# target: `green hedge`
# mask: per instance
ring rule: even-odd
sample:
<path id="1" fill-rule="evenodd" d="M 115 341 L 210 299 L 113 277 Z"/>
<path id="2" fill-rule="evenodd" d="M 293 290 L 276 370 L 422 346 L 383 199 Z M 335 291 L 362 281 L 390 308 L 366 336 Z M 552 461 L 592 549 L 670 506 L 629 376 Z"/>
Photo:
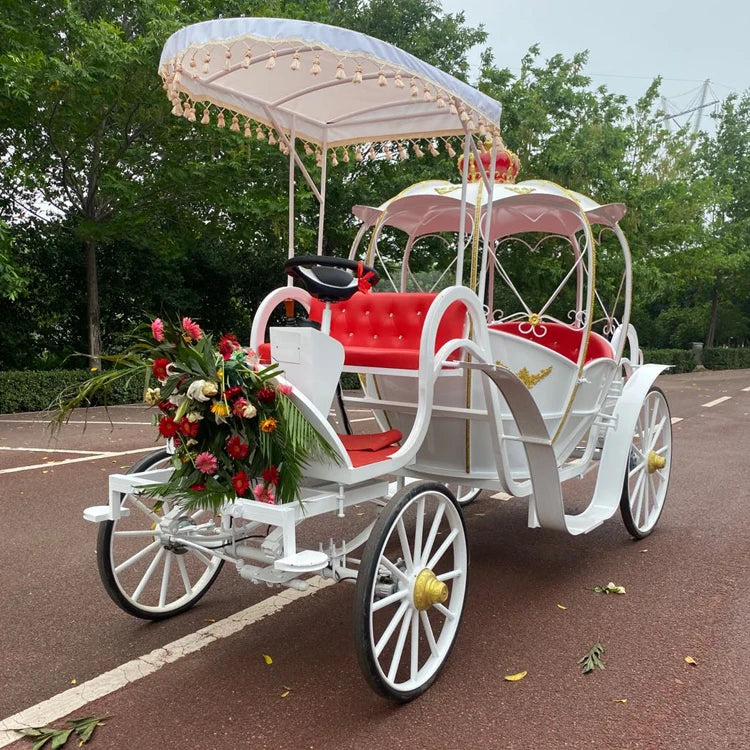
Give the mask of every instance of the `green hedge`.
<path id="1" fill-rule="evenodd" d="M 750 347 L 738 348 L 718 348 L 704 349 L 703 358 L 703 363 L 706 368 L 714 370 L 731 369 L 739 369 L 750 368 Z"/>
<path id="2" fill-rule="evenodd" d="M 673 374 L 690 372 L 694 370 L 695 366 L 695 358 L 692 350 L 676 349 L 651 349 L 643 348 L 644 363 L 651 363 L 672 365 L 673 367 L 666 372 Z"/>
<path id="3" fill-rule="evenodd" d="M 0 413 L 7 413 L 45 410 L 57 400 L 58 395 L 64 391 L 72 391 L 91 375 L 87 370 L 63 370 L 31 371 L 8 371 L 0 372 Z M 141 402 L 143 395 L 143 381 L 139 378 L 132 378 L 129 382 L 125 380 L 115 382 L 107 391 L 98 395 L 93 405 L 109 405 Z"/>

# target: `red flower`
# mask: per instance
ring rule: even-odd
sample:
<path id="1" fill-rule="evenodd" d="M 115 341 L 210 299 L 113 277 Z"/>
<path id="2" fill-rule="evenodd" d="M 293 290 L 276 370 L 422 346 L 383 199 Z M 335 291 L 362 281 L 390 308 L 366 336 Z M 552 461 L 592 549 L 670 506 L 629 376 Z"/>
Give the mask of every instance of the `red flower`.
<path id="1" fill-rule="evenodd" d="M 248 401 L 244 398 L 238 398 L 233 402 L 232 410 L 235 416 L 242 417 L 244 409 L 248 406 Z"/>
<path id="2" fill-rule="evenodd" d="M 166 438 L 173 438 L 177 433 L 179 428 L 173 417 L 165 416 L 158 422 L 158 430 L 161 435 Z"/>
<path id="3" fill-rule="evenodd" d="M 260 389 L 257 394 L 257 398 L 261 401 L 265 402 L 270 403 L 274 402 L 276 397 L 276 392 L 274 388 L 266 386 Z"/>
<path id="4" fill-rule="evenodd" d="M 167 380 L 168 375 L 167 368 L 170 363 L 169 359 L 163 358 L 159 358 L 154 360 L 152 367 L 152 370 L 154 377 L 161 381 Z"/>
<path id="5" fill-rule="evenodd" d="M 207 485 L 203 482 L 199 483 L 197 483 L 190 485 L 190 489 L 196 492 L 200 492 L 205 490 L 206 486 Z"/>
<path id="6" fill-rule="evenodd" d="M 225 361 L 230 359 L 235 350 L 241 348 L 240 344 L 236 337 L 233 334 L 229 333 L 220 338 L 218 346 L 220 352 Z"/>
<path id="7" fill-rule="evenodd" d="M 235 386 L 225 389 L 224 396 L 229 400 L 233 399 L 242 394 L 243 390 L 241 386 Z"/>
<path id="8" fill-rule="evenodd" d="M 277 468 L 274 464 L 265 469 L 262 473 L 262 477 L 264 481 L 268 484 L 272 484 L 278 487 L 279 481 L 279 473 Z"/>
<path id="9" fill-rule="evenodd" d="M 243 442 L 239 436 L 233 436 L 227 440 L 226 447 L 228 454 L 235 459 L 244 459 L 248 457 L 250 448 L 248 443 Z"/>
<path id="10" fill-rule="evenodd" d="M 183 340 L 187 343 L 200 340 L 202 337 L 202 332 L 199 325 L 196 323 L 189 317 L 182 317 Z"/>
<path id="11" fill-rule="evenodd" d="M 237 495 L 241 497 L 245 495 L 249 488 L 250 484 L 248 476 L 244 471 L 240 471 L 232 477 L 232 484 Z"/>
<path id="12" fill-rule="evenodd" d="M 155 318 L 151 324 L 152 335 L 157 342 L 162 342 L 164 339 L 164 326 L 163 321 L 159 318 Z"/>
<path id="13" fill-rule="evenodd" d="M 192 423 L 187 417 L 181 417 L 179 424 L 179 431 L 185 436 L 189 438 L 196 438 L 201 424 L 197 421 Z"/>
<path id="14" fill-rule="evenodd" d="M 170 415 L 175 412 L 177 407 L 170 401 L 165 400 L 158 403 L 158 409 L 164 413 Z"/>

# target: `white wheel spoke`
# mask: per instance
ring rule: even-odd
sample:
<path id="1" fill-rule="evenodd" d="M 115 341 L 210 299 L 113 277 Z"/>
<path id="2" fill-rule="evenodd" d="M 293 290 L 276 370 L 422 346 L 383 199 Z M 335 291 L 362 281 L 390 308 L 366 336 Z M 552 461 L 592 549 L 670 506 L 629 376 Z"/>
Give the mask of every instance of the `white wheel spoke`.
<path id="1" fill-rule="evenodd" d="M 404 599 L 408 595 L 409 591 L 406 589 L 402 589 L 381 599 L 375 601 L 372 605 L 372 611 L 375 612 L 388 606 Z"/>
<path id="2" fill-rule="evenodd" d="M 644 462 L 640 461 L 635 467 L 630 470 L 628 474 L 628 478 L 630 479 L 637 473 L 642 470 L 644 466 Z"/>
<path id="3" fill-rule="evenodd" d="M 406 531 L 402 515 L 397 524 L 397 530 L 400 543 L 402 549 L 403 557 L 407 570 L 410 571 L 413 569 L 414 565 Z"/>
<path id="4" fill-rule="evenodd" d="M 451 545 L 458 535 L 458 529 L 454 528 L 446 538 L 427 564 L 425 567 L 432 570 L 436 564 Z"/>
<path id="5" fill-rule="evenodd" d="M 420 611 L 420 618 L 432 655 L 437 657 L 438 653 L 437 645 L 429 618 L 426 611 Z"/>
<path id="6" fill-rule="evenodd" d="M 161 584 L 159 600 L 159 607 L 164 607 L 166 603 L 167 592 L 171 568 L 172 554 L 167 554 L 164 565 Z"/>
<path id="7" fill-rule="evenodd" d="M 138 498 L 133 495 L 130 495 L 130 498 L 133 505 L 137 507 L 148 517 L 153 521 L 157 522 L 157 523 L 161 521 L 161 517 L 156 513 L 149 508 Z"/>
<path id="8" fill-rule="evenodd" d="M 392 681 L 395 677 L 403 654 L 406 639 L 411 621 L 411 617 L 408 614 L 403 618 L 397 641 L 392 658 L 388 674 L 388 679 Z"/>
<path id="9" fill-rule="evenodd" d="M 142 593 L 159 563 L 165 551 L 164 547 L 161 546 L 142 578 L 132 596 L 132 600 L 136 602 Z"/>
<path id="10" fill-rule="evenodd" d="M 424 560 L 428 558 L 430 554 L 444 513 L 445 507 L 442 502 L 438 507 L 436 511 L 424 549 L 421 555 L 421 559 Z"/>
<path id="11" fill-rule="evenodd" d="M 630 500 L 631 504 L 633 519 L 638 523 L 638 518 L 643 500 L 643 480 L 645 475 L 645 471 L 641 471 L 634 486 Z"/>
<path id="12" fill-rule="evenodd" d="M 411 617 L 411 654 L 410 677 L 413 681 L 417 675 L 419 667 L 419 623 L 418 610 L 413 610 Z"/>
<path id="13" fill-rule="evenodd" d="M 416 519 L 415 524 L 415 531 L 413 561 L 415 568 L 420 566 L 422 558 L 422 554 L 421 550 L 423 538 L 423 532 L 425 509 L 425 500 L 424 496 L 420 496 L 417 503 Z"/>
<path id="14" fill-rule="evenodd" d="M 391 574 L 395 576 L 404 583 L 408 585 L 409 581 L 408 576 L 388 559 L 383 554 L 381 556 L 379 564 L 386 568 Z"/>
<path id="15" fill-rule="evenodd" d="M 182 555 L 178 555 L 177 558 L 178 567 L 182 579 L 186 594 L 189 595 L 192 593 L 193 588 L 190 582 L 185 563 Z"/>
<path id="16" fill-rule="evenodd" d="M 409 608 L 409 601 L 403 601 L 398 610 L 379 639 L 374 649 L 376 658 L 379 657 L 383 649 L 387 644 L 399 624 L 404 618 Z"/>
<path id="17" fill-rule="evenodd" d="M 442 614 L 449 620 L 455 619 L 456 614 L 440 603 L 436 603 L 432 606 Z"/>
<path id="18" fill-rule="evenodd" d="M 151 551 L 160 546 L 160 542 L 157 540 L 148 545 L 137 553 L 115 567 L 113 572 L 118 573 L 126 569 L 145 556 Z"/>
<path id="19" fill-rule="evenodd" d="M 153 538 L 159 534 L 153 530 L 124 530 L 122 531 L 114 531 L 113 534 L 116 537 L 149 537 Z"/>
<path id="20" fill-rule="evenodd" d="M 453 570 L 436 576 L 437 580 L 442 582 L 453 579 L 458 578 L 463 575 L 463 571 L 458 569 Z"/>
<path id="21" fill-rule="evenodd" d="M 211 564 L 211 559 L 198 550 L 188 547 L 188 552 L 198 559 L 208 568 Z"/>
<path id="22" fill-rule="evenodd" d="M 655 429 L 650 436 L 650 449 L 653 449 L 666 423 L 666 416 L 659 424 Z"/>
<path id="23" fill-rule="evenodd" d="M 642 520 L 640 525 L 645 526 L 649 513 L 649 508 L 651 504 L 651 491 L 648 474 L 644 474 L 645 479 L 643 483 L 643 493 L 644 499 L 642 507 Z"/>

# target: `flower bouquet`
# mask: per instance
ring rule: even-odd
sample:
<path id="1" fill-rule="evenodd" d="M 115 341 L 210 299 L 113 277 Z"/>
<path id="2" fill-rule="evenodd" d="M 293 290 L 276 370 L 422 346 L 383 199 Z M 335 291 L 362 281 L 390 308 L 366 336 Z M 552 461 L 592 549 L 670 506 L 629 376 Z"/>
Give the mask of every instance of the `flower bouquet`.
<path id="1" fill-rule="evenodd" d="M 159 435 L 172 441 L 174 470 L 167 483 L 149 488 L 147 494 L 177 501 L 186 508 L 197 507 L 218 511 L 225 502 L 235 497 L 247 497 L 269 503 L 286 503 L 298 498 L 304 465 L 311 456 L 336 461 L 336 454 L 290 399 L 292 386 L 277 381 L 281 372 L 276 364 L 261 368 L 254 353 L 243 348 L 233 334 L 224 334 L 215 346 L 212 335 L 204 333 L 196 322 L 187 317 L 174 324 L 157 318 L 139 328 L 132 345 L 121 354 L 106 358 L 115 366 L 88 380 L 76 394 L 61 397 L 52 425 L 61 426 L 76 407 L 89 405 L 91 396 L 121 378 L 141 375 L 144 379 L 144 401 L 158 410 L 153 419 Z"/>

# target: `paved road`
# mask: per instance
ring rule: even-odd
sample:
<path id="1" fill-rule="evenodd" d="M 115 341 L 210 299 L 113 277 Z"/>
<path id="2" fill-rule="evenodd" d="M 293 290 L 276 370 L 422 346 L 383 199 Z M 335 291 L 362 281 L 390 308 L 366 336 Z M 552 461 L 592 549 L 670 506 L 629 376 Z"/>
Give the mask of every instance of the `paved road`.
<path id="1" fill-rule="evenodd" d="M 105 502 L 107 474 L 129 464 L 153 446 L 147 411 L 133 406 L 111 409 L 112 427 L 100 410 L 92 410 L 86 432 L 71 424 L 56 443 L 48 444 L 37 415 L 0 416 L 0 495 L 5 543 L 0 549 L 2 657 L 0 664 L 0 718 L 25 709 L 128 662 L 205 627 L 229 629 L 238 610 L 266 608 L 272 614 L 81 708 L 74 715 L 113 714 L 89 746 L 93 748 L 458 748 L 750 748 L 750 598 L 747 529 L 749 509 L 750 370 L 662 377 L 674 418 L 675 455 L 668 502 L 656 533 L 640 543 L 631 542 L 618 517 L 580 538 L 527 529 L 523 503 L 483 497 L 466 511 L 472 566 L 467 606 L 457 644 L 444 672 L 428 693 L 407 706 L 393 707 L 370 692 L 359 674 L 351 631 L 352 585 L 338 584 L 299 599 L 244 582 L 228 567 L 198 606 L 177 618 L 153 625 L 132 618 L 114 607 L 99 584 L 94 555 L 96 528 L 79 520 L 83 506 Z M 606 646 L 606 670 L 583 676 L 576 661 L 597 639 Z M 626 586 L 626 596 L 597 596 L 589 587 L 613 581 Z M 567 484 L 567 500 L 574 504 L 590 489 L 584 482 Z M 527 669 L 526 679 L 510 684 L 502 676 Z"/>

